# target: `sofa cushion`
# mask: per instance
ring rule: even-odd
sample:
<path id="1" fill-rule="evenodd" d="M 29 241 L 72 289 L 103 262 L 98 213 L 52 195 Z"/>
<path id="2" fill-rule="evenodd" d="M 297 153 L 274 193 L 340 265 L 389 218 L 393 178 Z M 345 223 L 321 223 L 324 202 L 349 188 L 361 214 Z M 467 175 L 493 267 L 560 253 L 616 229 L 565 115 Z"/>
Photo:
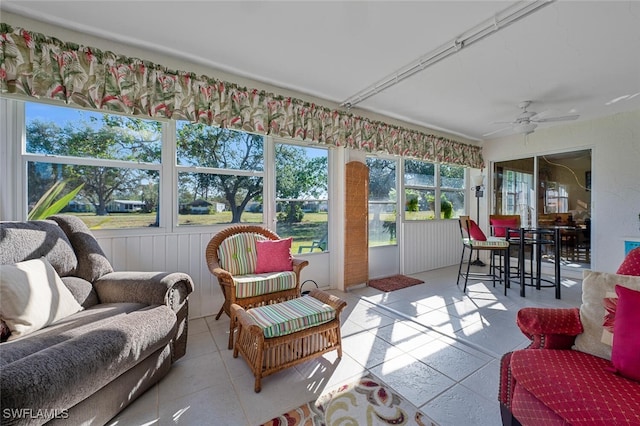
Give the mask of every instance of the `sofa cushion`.
<path id="1" fill-rule="evenodd" d="M 11 222 L 0 222 L 0 264 L 12 264 L 41 257 L 45 257 L 61 277 L 73 275 L 78 264 L 77 258 L 71 243 L 63 231 L 54 221 L 45 221 Z"/>
<path id="2" fill-rule="evenodd" d="M 2 346 L 3 353 L 0 359 L 0 368 L 21 358 L 27 357 L 37 352 L 71 340 L 83 334 L 92 332 L 96 329 L 104 326 L 104 324 L 117 318 L 145 308 L 147 305 L 136 303 L 115 303 L 113 304 L 100 304 L 85 310 L 76 313 L 54 324 L 30 334 L 28 338 L 10 341 L 10 346 Z"/>
<path id="3" fill-rule="evenodd" d="M 292 289 L 297 286 L 297 278 L 295 272 L 291 271 L 286 271 L 282 272 L 277 272 L 261 274 L 252 274 L 241 276 L 235 276 L 233 279 L 237 298 L 245 298 Z"/>
<path id="4" fill-rule="evenodd" d="M 306 296 L 282 302 L 249 309 L 247 312 L 263 330 L 265 338 L 269 338 L 281 336 L 289 334 L 331 321 L 336 317 L 336 310 L 331 306 L 326 304 L 311 296 Z"/>
<path id="5" fill-rule="evenodd" d="M 293 270 L 293 265 L 291 251 L 292 237 L 280 240 L 272 240 L 256 241 L 256 253 L 257 255 L 255 273 L 263 273 L 289 271 Z"/>
<path id="6" fill-rule="evenodd" d="M 580 316 L 584 332 L 577 336 L 575 342 L 574 349 L 607 359 L 611 359 L 611 346 L 602 342 L 602 338 L 604 329 L 604 320 L 606 313 L 603 301 L 607 297 L 607 293 L 615 292 L 615 285 L 618 284 L 634 290 L 640 290 L 640 277 L 621 275 L 609 273 L 592 271 L 586 271 L 583 272 L 582 293 L 582 304 L 580 308 Z"/>
<path id="7" fill-rule="evenodd" d="M 268 239 L 260 234 L 252 233 L 239 233 L 226 238 L 222 241 L 218 249 L 218 255 L 221 267 L 233 275 L 240 275 L 253 274 L 255 271 L 257 258 L 256 247 L 256 241 L 260 241 Z"/>
<path id="8" fill-rule="evenodd" d="M 541 426 L 567 426 L 570 424 L 526 390 L 523 386 L 516 384 L 513 393 L 511 411 L 522 425 Z"/>
<path id="9" fill-rule="evenodd" d="M 166 306 L 149 306 L 124 314 L 117 306 L 112 306 L 112 315 L 108 315 L 109 306 L 97 305 L 96 309 L 89 309 L 74 315 L 63 321 L 26 338 L 2 344 L 2 379 L 0 383 L 0 404 L 3 408 L 30 409 L 54 408 L 59 409 L 69 408 L 93 394 L 157 350 L 166 346 L 175 332 L 177 315 Z"/>
<path id="10" fill-rule="evenodd" d="M 66 277 L 62 277 L 62 281 L 69 290 L 75 299 L 82 307 L 86 309 L 99 303 L 98 297 L 94 287 L 91 283 L 81 278 L 72 276 L 68 276 Z"/>
<path id="11" fill-rule="evenodd" d="M 640 384 L 617 375 L 611 372 L 611 363 L 607 360 L 574 350 L 542 350 L 532 349 L 516 351 L 511 356 L 511 373 L 517 385 L 522 386 L 535 397 L 569 423 L 575 425 L 640 424 Z"/>
<path id="12" fill-rule="evenodd" d="M 93 282 L 102 275 L 113 272 L 112 266 L 98 243 L 85 223 L 80 218 L 70 215 L 55 215 L 47 218 L 56 222 L 67 236 L 73 247 L 77 258 L 78 264 L 74 275 L 82 278 L 90 282 Z"/>
<path id="13" fill-rule="evenodd" d="M 0 265 L 0 317 L 4 320 L 11 330 L 10 340 L 25 336 L 50 324 L 60 320 L 82 309 L 71 293 L 64 284 L 49 262 L 44 258 L 34 259 L 10 265 Z"/>
<path id="14" fill-rule="evenodd" d="M 636 291 L 617 285 L 616 290 L 618 297 L 615 319 L 613 344 L 611 360 L 618 373 L 628 378 L 640 382 L 640 291 Z"/>

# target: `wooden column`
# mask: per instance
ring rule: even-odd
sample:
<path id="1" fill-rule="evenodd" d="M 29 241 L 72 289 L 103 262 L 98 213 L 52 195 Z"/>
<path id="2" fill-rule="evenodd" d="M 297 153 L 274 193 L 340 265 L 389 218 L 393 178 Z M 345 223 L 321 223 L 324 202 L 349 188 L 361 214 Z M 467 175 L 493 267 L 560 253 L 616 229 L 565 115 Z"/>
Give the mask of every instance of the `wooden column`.
<path id="1" fill-rule="evenodd" d="M 350 286 L 368 283 L 368 198 L 369 172 L 368 168 L 363 162 L 353 161 L 346 164 L 345 213 L 345 233 L 344 284 L 345 290 Z"/>

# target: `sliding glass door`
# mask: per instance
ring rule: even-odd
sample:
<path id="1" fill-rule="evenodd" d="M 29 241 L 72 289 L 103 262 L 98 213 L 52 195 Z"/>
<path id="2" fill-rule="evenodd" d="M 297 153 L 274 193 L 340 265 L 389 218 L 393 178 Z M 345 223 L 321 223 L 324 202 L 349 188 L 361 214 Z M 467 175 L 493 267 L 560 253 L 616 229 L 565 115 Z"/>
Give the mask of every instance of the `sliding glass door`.
<path id="1" fill-rule="evenodd" d="M 537 156 L 493 163 L 493 189 L 492 210 L 494 214 L 509 215 L 515 214 L 520 215 L 522 226 L 557 227 L 561 228 L 562 238 L 562 266 L 587 269 L 590 265 L 591 207 L 591 149 Z"/>

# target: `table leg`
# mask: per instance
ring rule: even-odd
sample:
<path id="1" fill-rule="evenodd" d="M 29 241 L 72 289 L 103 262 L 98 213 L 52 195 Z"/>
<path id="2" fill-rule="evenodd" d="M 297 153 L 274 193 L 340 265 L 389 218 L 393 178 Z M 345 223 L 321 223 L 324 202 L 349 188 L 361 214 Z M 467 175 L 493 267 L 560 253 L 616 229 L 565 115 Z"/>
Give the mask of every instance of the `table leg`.
<path id="1" fill-rule="evenodd" d="M 525 288 L 526 284 L 525 279 L 525 274 L 526 268 L 524 252 L 525 246 L 524 237 L 524 233 L 522 229 L 520 231 L 520 235 L 519 254 L 518 252 L 519 259 L 519 263 L 518 268 L 519 266 L 520 286 L 520 296 L 525 298 Z"/>
<path id="2" fill-rule="evenodd" d="M 560 273 L 561 269 L 560 248 L 560 229 L 555 229 L 554 241 L 555 251 L 554 249 L 555 263 L 555 298 L 560 300 L 561 296 L 561 280 Z"/>

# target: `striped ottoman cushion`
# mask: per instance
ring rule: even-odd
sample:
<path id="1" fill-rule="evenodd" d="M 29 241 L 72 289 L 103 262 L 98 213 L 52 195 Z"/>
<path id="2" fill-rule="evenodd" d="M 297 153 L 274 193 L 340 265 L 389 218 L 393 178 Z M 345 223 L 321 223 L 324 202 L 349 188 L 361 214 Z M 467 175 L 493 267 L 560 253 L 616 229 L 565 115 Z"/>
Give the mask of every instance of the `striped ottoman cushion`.
<path id="1" fill-rule="evenodd" d="M 283 272 L 277 272 L 239 276 L 233 277 L 237 298 L 244 298 L 267 294 L 295 288 L 297 284 L 296 275 L 294 271 L 285 271 Z"/>
<path id="2" fill-rule="evenodd" d="M 275 304 L 249 309 L 247 312 L 264 331 L 265 338 L 269 338 L 287 335 L 295 332 L 328 322 L 334 319 L 336 313 L 334 308 L 310 296 L 306 296 Z"/>

